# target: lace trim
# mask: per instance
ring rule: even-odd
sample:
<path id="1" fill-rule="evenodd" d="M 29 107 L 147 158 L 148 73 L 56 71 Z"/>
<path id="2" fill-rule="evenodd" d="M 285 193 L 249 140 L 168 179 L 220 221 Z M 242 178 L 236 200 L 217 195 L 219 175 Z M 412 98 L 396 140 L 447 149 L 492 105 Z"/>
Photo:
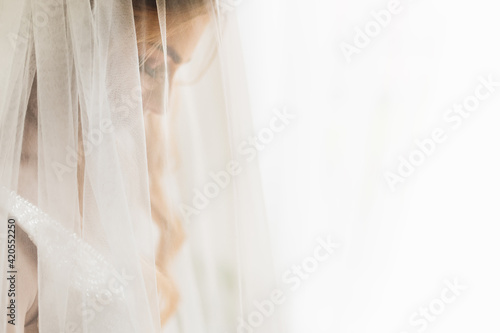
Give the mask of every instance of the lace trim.
<path id="1" fill-rule="evenodd" d="M 113 276 L 120 276 L 114 268 L 101 254 L 74 232 L 71 232 L 40 209 L 13 191 L 7 194 L 9 212 L 28 235 L 32 242 L 37 246 L 39 261 L 43 263 L 45 269 L 50 269 L 50 274 L 56 276 L 70 274 L 71 287 L 89 296 L 95 296 L 104 288 Z M 2 189 L 4 193 L 9 191 Z"/>

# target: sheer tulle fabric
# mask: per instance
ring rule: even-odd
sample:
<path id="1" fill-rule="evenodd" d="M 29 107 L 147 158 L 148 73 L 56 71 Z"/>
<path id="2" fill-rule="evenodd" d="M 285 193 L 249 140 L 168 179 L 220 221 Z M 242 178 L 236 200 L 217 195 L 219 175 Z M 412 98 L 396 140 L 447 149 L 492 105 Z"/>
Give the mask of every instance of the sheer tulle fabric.
<path id="1" fill-rule="evenodd" d="M 4 13 L 11 13 L 12 24 L 4 25 L 4 34 L 11 35 L 12 43 L 2 64 L 4 73 L 2 91 L 2 158 L 1 178 L 3 188 L 30 200 L 35 207 L 22 200 L 17 213 L 8 205 L 6 214 L 12 214 L 37 247 L 38 255 L 38 286 L 39 328 L 41 332 L 93 331 L 116 330 L 126 332 L 159 331 L 153 249 L 148 246 L 152 241 L 144 128 L 140 97 L 137 93 L 140 83 L 131 3 L 112 1 L 89 2 L 85 1 L 20 1 L 4 5 Z M 28 174 L 33 174 L 33 181 L 20 187 Z M 28 108 L 27 103 L 36 93 L 36 102 Z M 31 234 L 30 223 L 38 226 Z M 118 112 L 125 106 L 127 112 Z M 7 216 L 1 216 L 4 225 Z M 96 255 L 93 259 L 86 251 Z"/>
<path id="2" fill-rule="evenodd" d="M 175 81 L 166 71 L 156 75 L 154 89 L 147 89 L 144 64 L 150 50 L 139 34 L 135 9 L 137 2 L 112 0 L 20 0 L 2 2 L 0 32 L 2 39 L 0 59 L 0 226 L 3 236 L 0 252 L 2 273 L 8 271 L 6 230 L 9 217 L 15 220 L 18 235 L 25 232 L 37 250 L 37 288 L 30 290 L 18 288 L 18 293 L 35 293 L 38 312 L 36 319 L 39 332 L 227 332 L 237 330 L 238 318 L 251 312 L 255 295 L 265 293 L 273 272 L 257 166 L 249 166 L 211 201 L 208 208 L 195 214 L 186 214 L 184 198 L 194 197 L 193 188 L 209 182 L 208 171 L 224 170 L 228 162 L 240 159 L 235 152 L 237 144 L 252 131 L 244 78 L 243 59 L 239 51 L 237 23 L 226 8 L 235 7 L 207 1 L 203 6 L 210 22 L 189 64 Z M 154 46 L 163 51 L 169 47 L 169 0 L 159 0 L 156 5 L 160 34 Z M 0 316 L 0 331 L 23 332 L 23 322 L 12 328 L 6 316 Z M 7 308 L 8 282 L 1 279 L 1 308 Z M 152 100 L 160 112 L 148 113 L 146 100 Z M 153 194 L 161 191 L 163 200 L 157 205 Z M 169 61 L 164 51 L 163 68 L 169 70 Z M 276 332 L 272 322 L 262 331 Z M 25 267 L 15 267 L 19 275 L 26 274 Z M 22 320 L 22 309 L 17 308 L 17 319 Z M 162 177 L 152 177 L 159 167 Z M 169 305 L 168 319 L 162 318 Z"/>

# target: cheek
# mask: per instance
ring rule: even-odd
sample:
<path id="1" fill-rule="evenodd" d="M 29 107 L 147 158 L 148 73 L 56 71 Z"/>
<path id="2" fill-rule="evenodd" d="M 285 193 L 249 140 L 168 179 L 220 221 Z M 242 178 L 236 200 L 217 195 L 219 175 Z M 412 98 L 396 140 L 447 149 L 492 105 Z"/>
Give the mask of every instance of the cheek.
<path id="1" fill-rule="evenodd" d="M 164 82 L 159 82 L 146 74 L 141 73 L 141 84 L 142 94 L 143 108 L 144 112 L 150 112 L 158 114 L 162 114 L 167 106 L 164 105 L 165 97 L 164 99 L 165 91 L 165 87 Z"/>
<path id="2" fill-rule="evenodd" d="M 140 74 L 141 86 L 143 93 L 146 91 L 154 90 L 157 85 L 158 85 L 158 81 L 153 78 L 149 75 L 142 71 L 141 72 Z"/>

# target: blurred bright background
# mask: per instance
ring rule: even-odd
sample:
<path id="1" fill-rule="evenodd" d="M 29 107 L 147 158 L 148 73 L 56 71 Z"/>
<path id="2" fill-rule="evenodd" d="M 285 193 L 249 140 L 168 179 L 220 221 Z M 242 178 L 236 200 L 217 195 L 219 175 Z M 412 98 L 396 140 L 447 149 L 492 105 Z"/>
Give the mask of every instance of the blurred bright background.
<path id="1" fill-rule="evenodd" d="M 251 110 L 254 132 L 267 127 L 276 108 L 285 108 L 297 117 L 259 153 L 258 165 L 271 241 L 275 280 L 263 285 L 255 301 L 261 301 L 275 287 L 286 292 L 286 301 L 275 310 L 286 332 L 344 333 L 415 332 L 424 326 L 409 323 L 415 312 L 440 298 L 448 280 L 468 287 L 421 331 L 452 332 L 494 331 L 500 328 L 496 315 L 500 310 L 500 272 L 496 263 L 500 249 L 498 238 L 500 190 L 499 126 L 500 86 L 455 129 L 443 118 L 449 109 L 475 93 L 481 77 L 500 82 L 500 44 L 496 35 L 500 29 L 496 3 L 491 1 L 403 0 L 399 3 L 390 1 L 274 0 L 241 1 L 229 26 L 239 29 L 225 32 L 241 43 L 243 67 L 248 83 L 248 105 Z M 397 174 L 401 156 L 406 159 L 417 147 L 414 141 L 430 138 L 435 128 L 441 128 L 447 137 L 419 167 L 392 191 L 385 178 L 388 171 Z M 329 236 L 341 243 L 340 248 L 303 281 L 299 289 L 293 292 L 282 276 L 292 267 L 312 255 L 319 239 Z M 368 44 L 352 54 L 349 63 L 341 47 L 345 42 L 355 46 L 356 31 L 375 21 L 372 11 L 379 12 L 396 5 L 400 9 Z M 212 148 L 226 140 L 224 128 L 212 129 L 214 142 L 205 142 L 206 148 L 202 154 L 220 154 L 221 161 L 230 151 Z M 223 204 L 214 204 L 201 219 L 209 220 L 225 209 Z M 218 116 L 208 112 L 197 123 L 199 131 L 213 117 L 225 118 L 222 110 Z M 210 95 L 204 100 L 194 102 L 199 107 L 222 100 L 223 96 Z M 199 171 L 199 179 L 190 176 L 194 187 L 204 183 L 208 169 Z M 192 191 L 191 187 L 184 192 L 184 201 L 191 201 Z M 209 83 L 200 82 L 200 90 L 207 89 Z M 194 233 L 210 232 L 195 226 Z M 254 330 L 266 332 L 265 325 Z M 189 123 L 189 113 L 182 116 Z M 186 174 L 198 174 L 194 169 Z M 219 164 L 209 167 L 213 171 Z"/>

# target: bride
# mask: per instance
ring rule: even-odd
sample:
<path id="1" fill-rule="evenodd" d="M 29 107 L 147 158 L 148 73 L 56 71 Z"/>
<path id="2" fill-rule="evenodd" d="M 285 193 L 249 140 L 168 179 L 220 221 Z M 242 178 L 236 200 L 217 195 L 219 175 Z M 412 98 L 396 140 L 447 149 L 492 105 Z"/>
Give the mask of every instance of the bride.
<path id="1" fill-rule="evenodd" d="M 135 0 L 131 1 L 87 0 L 58 1 L 24 0 L 4 4 L 4 11 L 9 14 L 9 35 L 12 47 L 2 52 L 2 69 L 8 69 L 1 85 L 1 162 L 0 171 L 2 232 L 7 231 L 7 220 L 15 222 L 15 259 L 14 263 L 15 291 L 13 316 L 0 319 L 3 332 L 159 332 L 175 311 L 180 297 L 168 266 L 183 243 L 184 233 L 179 217 L 165 189 L 165 170 L 175 157 L 175 145 L 170 144 L 167 119 L 176 113 L 170 108 L 169 97 L 176 88 L 174 80 L 177 70 L 193 56 L 197 44 L 216 10 L 210 0 Z M 2 280 L 2 309 L 7 307 L 5 291 L 10 287 Z M 2 270 L 6 271 L 7 252 L 2 252 Z"/>

